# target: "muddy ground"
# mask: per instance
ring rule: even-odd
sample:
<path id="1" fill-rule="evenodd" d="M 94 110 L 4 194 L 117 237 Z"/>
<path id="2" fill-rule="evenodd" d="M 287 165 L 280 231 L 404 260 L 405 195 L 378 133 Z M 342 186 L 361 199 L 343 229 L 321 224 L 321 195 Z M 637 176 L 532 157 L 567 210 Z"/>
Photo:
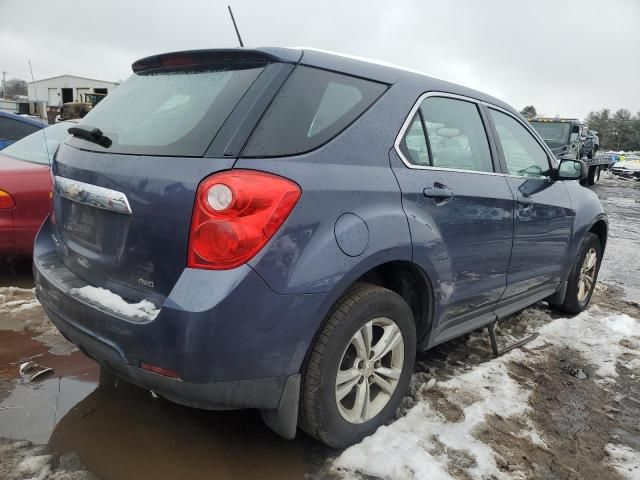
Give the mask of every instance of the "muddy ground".
<path id="1" fill-rule="evenodd" d="M 35 300 L 28 262 L 0 263 L 0 478 L 105 479 L 247 478 L 424 478 L 423 472 L 432 472 L 431 478 L 484 478 L 599 479 L 640 478 L 640 338 L 632 331 L 616 336 L 616 357 L 606 358 L 606 345 L 597 346 L 597 335 L 581 344 L 542 333 L 540 340 L 495 361 L 485 331 L 478 331 L 419 355 L 409 397 L 405 398 L 396 423 L 382 429 L 361 445 L 343 452 L 326 449 L 302 433 L 293 441 L 282 440 L 264 426 L 256 411 L 207 412 L 174 405 L 135 387 L 100 374 L 99 367 L 56 333 Z M 617 180 L 606 176 L 595 189 L 610 215 L 611 236 L 591 308 L 578 329 L 589 328 L 590 323 L 622 314 L 640 320 L 640 183 Z M 503 343 L 552 326 L 560 317 L 541 302 L 500 325 L 499 341 Z M 21 363 L 31 360 L 54 371 L 31 383 L 17 373 Z M 469 436 L 466 443 L 414 427 L 421 421 Z M 468 422 L 470 409 L 483 405 L 483 418 L 466 431 L 460 427 Z M 522 398 L 497 408 L 507 385 Z M 378 444 L 386 444 L 393 461 L 379 462 Z M 482 381 L 498 374 L 499 381 L 482 386 Z M 403 449 L 415 442 L 415 448 L 403 459 Z"/>

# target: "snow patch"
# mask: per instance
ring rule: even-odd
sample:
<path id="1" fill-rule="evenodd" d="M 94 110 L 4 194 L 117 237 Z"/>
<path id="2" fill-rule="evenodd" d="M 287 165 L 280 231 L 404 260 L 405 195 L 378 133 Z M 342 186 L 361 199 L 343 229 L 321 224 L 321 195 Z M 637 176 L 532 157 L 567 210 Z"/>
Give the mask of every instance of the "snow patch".
<path id="1" fill-rule="evenodd" d="M 32 479 L 45 480 L 52 472 L 51 464 L 53 459 L 53 455 L 39 455 L 26 458 L 20 462 L 17 469 L 19 473 L 30 476 L 26 478 Z"/>
<path id="2" fill-rule="evenodd" d="M 546 344 L 551 344 L 562 347 L 568 347 L 581 353 L 588 362 L 597 367 L 596 374 L 600 383 L 610 383 L 617 377 L 616 366 L 619 357 L 625 352 L 638 358 L 638 352 L 623 346 L 619 343 L 625 338 L 640 337 L 640 322 L 625 314 L 600 317 L 596 314 L 599 310 L 594 306 L 590 311 L 586 311 L 574 317 L 555 320 L 539 329 L 540 337 L 530 344 L 529 349 Z"/>
<path id="3" fill-rule="evenodd" d="M 513 478 L 514 471 L 508 476 L 497 467 L 494 453 L 490 446 L 475 437 L 474 433 L 485 422 L 487 415 L 498 415 L 504 418 L 523 414 L 530 408 L 527 402 L 530 393 L 520 387 L 508 374 L 507 363 L 516 360 L 521 360 L 524 355 L 521 351 L 514 351 L 493 361 L 482 363 L 473 370 L 438 384 L 439 388 L 452 403 L 462 408 L 463 418 L 460 422 L 449 421 L 426 402 L 420 402 L 403 417 L 390 426 L 381 427 L 377 432 L 360 443 L 347 449 L 334 463 L 334 468 L 341 473 L 349 471 L 387 478 L 418 478 L 451 479 L 448 469 L 452 464 L 452 460 L 447 454 L 448 450 L 462 451 L 469 455 L 473 463 L 467 471 L 474 478 Z M 543 443 L 535 429 L 528 434 Z"/>
<path id="4" fill-rule="evenodd" d="M 465 470 L 471 478 L 524 478 L 524 473 L 515 471 L 505 472 L 499 469 L 496 462 L 499 454 L 477 437 L 482 428 L 488 426 L 492 418 L 518 418 L 520 424 L 526 426 L 516 435 L 544 447 L 544 440 L 527 416 L 530 391 L 512 379 L 508 372 L 509 362 L 526 363 L 529 353 L 516 350 L 503 356 L 475 366 L 472 370 L 437 384 L 448 402 L 462 410 L 462 415 L 449 420 L 431 406 L 428 397 L 409 410 L 407 414 L 389 426 L 384 426 L 358 444 L 346 449 L 332 464 L 333 471 L 346 478 L 359 474 L 396 479 L 421 478 L 444 479 L 454 478 L 449 469 L 456 466 L 460 451 L 468 458 Z M 640 337 L 640 321 L 626 315 L 602 315 L 596 307 L 575 317 L 554 320 L 539 329 L 540 337 L 527 345 L 530 351 L 548 344 L 578 350 L 588 362 L 596 367 L 597 382 L 608 382 L 617 375 L 615 368 L 620 356 L 640 358 L 638 351 L 626 347 L 622 340 L 637 342 L 633 337 Z M 612 465 L 628 478 L 640 480 L 640 454 L 626 447 L 612 445 L 608 447 L 612 458 Z"/>
<path id="5" fill-rule="evenodd" d="M 123 298 L 107 289 L 87 285 L 84 287 L 71 289 L 71 294 L 76 295 L 109 311 L 131 318 L 137 318 L 143 320 L 153 320 L 158 314 L 160 310 L 151 302 L 147 300 L 143 300 L 137 303 L 128 303 Z"/>
<path id="6" fill-rule="evenodd" d="M 622 477 L 631 480 L 640 480 L 640 452 L 637 451 L 625 446 L 620 445 L 608 444 L 605 448 L 611 459 L 609 463 L 618 471 Z"/>

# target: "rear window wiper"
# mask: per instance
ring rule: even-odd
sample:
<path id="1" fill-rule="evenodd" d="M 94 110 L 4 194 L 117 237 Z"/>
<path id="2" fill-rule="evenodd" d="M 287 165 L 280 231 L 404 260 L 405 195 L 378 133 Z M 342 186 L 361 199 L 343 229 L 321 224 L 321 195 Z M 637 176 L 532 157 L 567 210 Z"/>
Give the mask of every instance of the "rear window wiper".
<path id="1" fill-rule="evenodd" d="M 88 126 L 78 125 L 80 126 L 75 126 L 68 129 L 68 133 L 83 139 L 100 145 L 106 148 L 110 147 L 112 143 L 111 139 L 103 134 L 100 129 Z"/>

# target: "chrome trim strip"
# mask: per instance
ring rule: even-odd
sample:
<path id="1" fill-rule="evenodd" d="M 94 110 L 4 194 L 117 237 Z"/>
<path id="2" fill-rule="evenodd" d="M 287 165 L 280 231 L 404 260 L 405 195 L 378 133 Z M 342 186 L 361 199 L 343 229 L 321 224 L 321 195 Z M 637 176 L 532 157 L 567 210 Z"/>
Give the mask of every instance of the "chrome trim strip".
<path id="1" fill-rule="evenodd" d="M 66 198 L 75 202 L 101 209 L 124 214 L 132 214 L 131 207 L 125 194 L 121 192 L 74 180 L 58 176 L 54 176 L 54 191 L 62 197 Z"/>
<path id="2" fill-rule="evenodd" d="M 519 178 L 529 178 L 531 177 L 521 176 L 499 172 L 491 172 L 461 169 L 414 165 L 405 158 L 400 148 L 401 141 L 413 118 L 421 104 L 427 97 L 443 97 L 461 100 L 495 109 L 509 115 L 522 124 L 523 123 L 509 111 L 496 105 L 470 97 L 444 92 L 433 91 L 422 94 L 413 105 L 398 134 L 394 143 L 394 149 L 404 164 L 411 169 L 469 173 Z M 553 163 L 555 158 L 546 145 L 542 144 L 543 148 Z M 534 138 L 540 143 L 537 137 L 537 133 L 532 127 L 528 127 L 523 124 L 527 130 L 534 133 Z"/>

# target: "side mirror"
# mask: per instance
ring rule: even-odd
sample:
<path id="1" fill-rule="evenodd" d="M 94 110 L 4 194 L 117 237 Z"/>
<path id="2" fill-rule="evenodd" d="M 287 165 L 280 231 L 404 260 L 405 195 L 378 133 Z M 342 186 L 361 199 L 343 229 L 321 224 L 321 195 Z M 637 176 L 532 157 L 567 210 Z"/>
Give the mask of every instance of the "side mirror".
<path id="1" fill-rule="evenodd" d="M 566 160 L 561 160 L 558 169 L 558 180 L 581 180 L 586 178 L 588 174 L 588 170 L 586 164 L 582 160 L 568 159 L 564 159 Z"/>

